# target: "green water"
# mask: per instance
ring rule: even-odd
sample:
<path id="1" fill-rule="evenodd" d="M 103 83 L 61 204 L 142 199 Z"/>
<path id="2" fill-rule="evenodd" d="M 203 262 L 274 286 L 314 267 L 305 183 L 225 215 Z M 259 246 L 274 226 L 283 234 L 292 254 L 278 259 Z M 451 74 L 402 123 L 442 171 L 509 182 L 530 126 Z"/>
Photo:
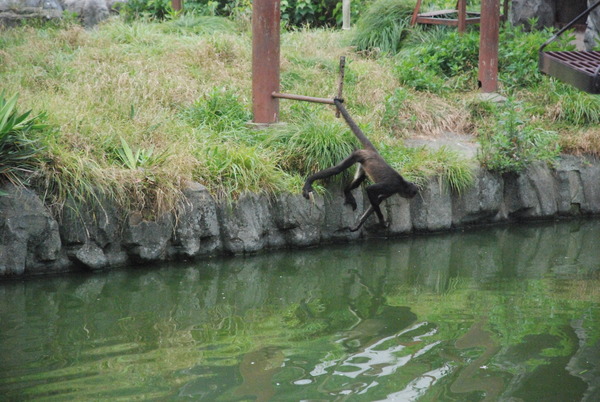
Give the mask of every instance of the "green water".
<path id="1" fill-rule="evenodd" d="M 274 253 L 245 258 L 214 259 L 202 262 L 138 268 L 88 275 L 79 274 L 0 282 L 0 400 L 52 399 L 57 400 L 151 400 L 368 401 L 384 400 L 467 401 L 489 400 L 558 401 L 600 400 L 600 222 L 593 221 L 478 229 L 460 233 L 387 240 Z"/>

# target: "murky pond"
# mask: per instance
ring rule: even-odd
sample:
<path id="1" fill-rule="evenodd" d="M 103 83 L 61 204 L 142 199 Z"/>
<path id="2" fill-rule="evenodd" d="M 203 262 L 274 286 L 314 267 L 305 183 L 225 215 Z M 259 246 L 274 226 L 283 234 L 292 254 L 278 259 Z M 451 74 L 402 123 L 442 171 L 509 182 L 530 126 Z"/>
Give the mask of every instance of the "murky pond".
<path id="1" fill-rule="evenodd" d="M 272 253 L 248 258 L 215 259 L 203 262 L 131 269 L 88 275 L 73 275 L 0 282 L 0 399 L 112 400 L 147 399 L 318 401 L 435 400 L 600 401 L 600 221 L 521 225 L 470 230 L 466 232 Z"/>

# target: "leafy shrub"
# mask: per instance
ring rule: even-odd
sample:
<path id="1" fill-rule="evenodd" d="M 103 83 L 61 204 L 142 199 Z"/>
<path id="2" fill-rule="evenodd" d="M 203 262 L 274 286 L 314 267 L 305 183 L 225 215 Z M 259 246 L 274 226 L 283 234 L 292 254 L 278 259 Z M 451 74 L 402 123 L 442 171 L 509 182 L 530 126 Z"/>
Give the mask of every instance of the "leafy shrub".
<path id="1" fill-rule="evenodd" d="M 35 116 L 31 116 L 31 110 L 21 114 L 17 111 L 16 107 L 18 95 L 16 94 L 7 100 L 3 91 L 0 95 L 0 182 L 6 180 L 16 183 L 20 183 L 24 175 L 31 173 L 36 165 L 37 156 L 41 149 L 39 142 L 34 138 L 32 134 L 37 131 L 44 129 L 47 126 L 39 122 L 46 117 L 43 113 Z"/>
<path id="2" fill-rule="evenodd" d="M 523 26 L 513 26 L 507 23 L 501 28 L 499 41 L 500 45 L 498 50 L 499 80 L 507 89 L 515 89 L 531 87 L 538 85 L 542 78 L 542 74 L 538 72 L 538 52 L 540 47 L 553 33 L 551 29 L 538 30 L 527 32 L 523 29 Z M 561 36 L 559 41 L 555 42 L 548 46 L 547 50 L 574 50 L 573 41 L 575 37 L 571 34 L 565 34 Z M 530 21 L 531 26 L 536 26 L 536 21 Z"/>
<path id="3" fill-rule="evenodd" d="M 357 23 L 356 31 L 352 43 L 360 51 L 376 49 L 383 52 L 387 52 L 396 53 L 400 48 L 402 42 L 406 35 L 414 5 L 414 1 L 402 0 L 378 0 L 369 7 Z"/>
<path id="4" fill-rule="evenodd" d="M 250 15 L 251 13 L 252 4 L 251 0 L 190 0 L 186 2 L 184 7 L 186 11 L 192 11 L 204 15 L 213 16 L 236 17 L 244 15 Z"/>
<path id="5" fill-rule="evenodd" d="M 334 26 L 341 23 L 341 1 L 337 0 L 281 0 L 280 5 L 282 23 L 291 26 L 298 27 L 308 25 L 313 27 L 322 26 Z M 249 16 L 251 13 L 251 0 L 192 0 L 186 3 L 186 10 L 193 10 L 205 15 L 211 15 L 233 17 Z M 353 5 L 353 13 L 356 13 L 361 4 Z"/>
<path id="6" fill-rule="evenodd" d="M 160 20 L 165 20 L 174 13 L 171 0 L 128 0 L 127 2 L 120 4 L 119 8 L 120 14 L 124 16 L 126 20 L 131 20 L 141 18 L 146 18 Z"/>
<path id="7" fill-rule="evenodd" d="M 341 1 L 335 0 L 281 0 L 281 19 L 290 25 L 295 26 L 301 26 L 305 25 L 314 26 L 332 26 L 336 25 L 339 15 L 341 19 Z"/>
<path id="8" fill-rule="evenodd" d="M 476 31 L 467 31 L 461 35 L 454 29 L 445 29 L 434 29 L 420 36 L 420 43 L 402 50 L 396 57 L 397 63 L 396 71 L 400 81 L 419 90 L 434 92 L 441 92 L 447 89 L 454 88 L 466 89 L 469 83 L 474 86 L 478 62 L 479 36 Z"/>
<path id="9" fill-rule="evenodd" d="M 498 110 L 495 125 L 492 130 L 480 137 L 481 146 L 479 156 L 480 163 L 489 170 L 501 172 L 517 172 L 521 171 L 534 161 L 551 161 L 559 155 L 560 151 L 558 133 L 528 125 L 521 116 L 522 111 L 517 103 L 509 101 Z"/>
<path id="10" fill-rule="evenodd" d="M 411 31 L 411 37 L 406 41 L 406 45 L 396 57 L 398 79 L 403 83 L 419 90 L 439 93 L 449 89 L 472 89 L 476 86 L 479 57 L 479 44 L 480 38 L 478 30 L 469 30 L 461 35 L 455 28 L 441 28 L 425 29 L 419 28 Z M 499 38 L 498 62 L 499 68 L 499 80 L 507 90 L 511 90 L 534 87 L 540 83 L 542 76 L 538 71 L 538 50 L 553 32 L 548 29 L 530 32 L 524 32 L 523 27 L 506 24 L 501 27 Z M 572 49 L 572 35 L 565 35 L 559 42 L 549 45 L 549 50 L 559 49 L 568 50 Z"/>

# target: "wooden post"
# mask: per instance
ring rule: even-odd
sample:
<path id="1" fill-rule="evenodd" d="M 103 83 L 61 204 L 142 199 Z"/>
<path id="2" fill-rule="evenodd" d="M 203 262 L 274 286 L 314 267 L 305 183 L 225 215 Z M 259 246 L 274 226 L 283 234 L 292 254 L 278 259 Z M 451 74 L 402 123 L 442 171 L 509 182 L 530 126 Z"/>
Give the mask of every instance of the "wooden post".
<path id="1" fill-rule="evenodd" d="M 351 20 L 350 22 L 351 16 L 351 0 L 342 0 L 342 10 L 343 24 L 342 29 L 347 30 L 351 28 Z"/>
<path id="2" fill-rule="evenodd" d="M 271 95 L 279 92 L 280 83 L 280 0 L 253 0 L 252 25 L 252 96 L 254 123 L 261 124 L 270 124 L 278 121 L 279 105 L 279 99 Z"/>
<path id="3" fill-rule="evenodd" d="M 480 44 L 479 57 L 479 70 L 478 74 L 479 84 L 482 92 L 487 93 L 496 92 L 498 88 L 498 52 L 499 30 L 499 15 L 500 5 L 499 0 L 481 0 Z"/>
<path id="4" fill-rule="evenodd" d="M 458 0 L 457 4 L 458 10 L 457 8 L 458 18 L 458 28 L 457 28 L 459 33 L 462 34 L 466 31 L 466 0 Z"/>
<path id="5" fill-rule="evenodd" d="M 183 6 L 183 0 L 172 0 L 172 7 L 174 11 L 181 11 Z"/>

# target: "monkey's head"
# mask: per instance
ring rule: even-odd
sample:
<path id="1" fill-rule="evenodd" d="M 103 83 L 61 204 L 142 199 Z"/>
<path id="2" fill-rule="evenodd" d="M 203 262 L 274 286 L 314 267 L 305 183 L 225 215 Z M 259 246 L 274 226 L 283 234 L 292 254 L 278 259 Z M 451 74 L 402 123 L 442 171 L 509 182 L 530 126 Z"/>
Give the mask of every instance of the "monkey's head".
<path id="1" fill-rule="evenodd" d="M 404 184 L 398 194 L 404 198 L 410 199 L 414 197 L 418 194 L 418 188 L 414 183 L 404 180 Z"/>

